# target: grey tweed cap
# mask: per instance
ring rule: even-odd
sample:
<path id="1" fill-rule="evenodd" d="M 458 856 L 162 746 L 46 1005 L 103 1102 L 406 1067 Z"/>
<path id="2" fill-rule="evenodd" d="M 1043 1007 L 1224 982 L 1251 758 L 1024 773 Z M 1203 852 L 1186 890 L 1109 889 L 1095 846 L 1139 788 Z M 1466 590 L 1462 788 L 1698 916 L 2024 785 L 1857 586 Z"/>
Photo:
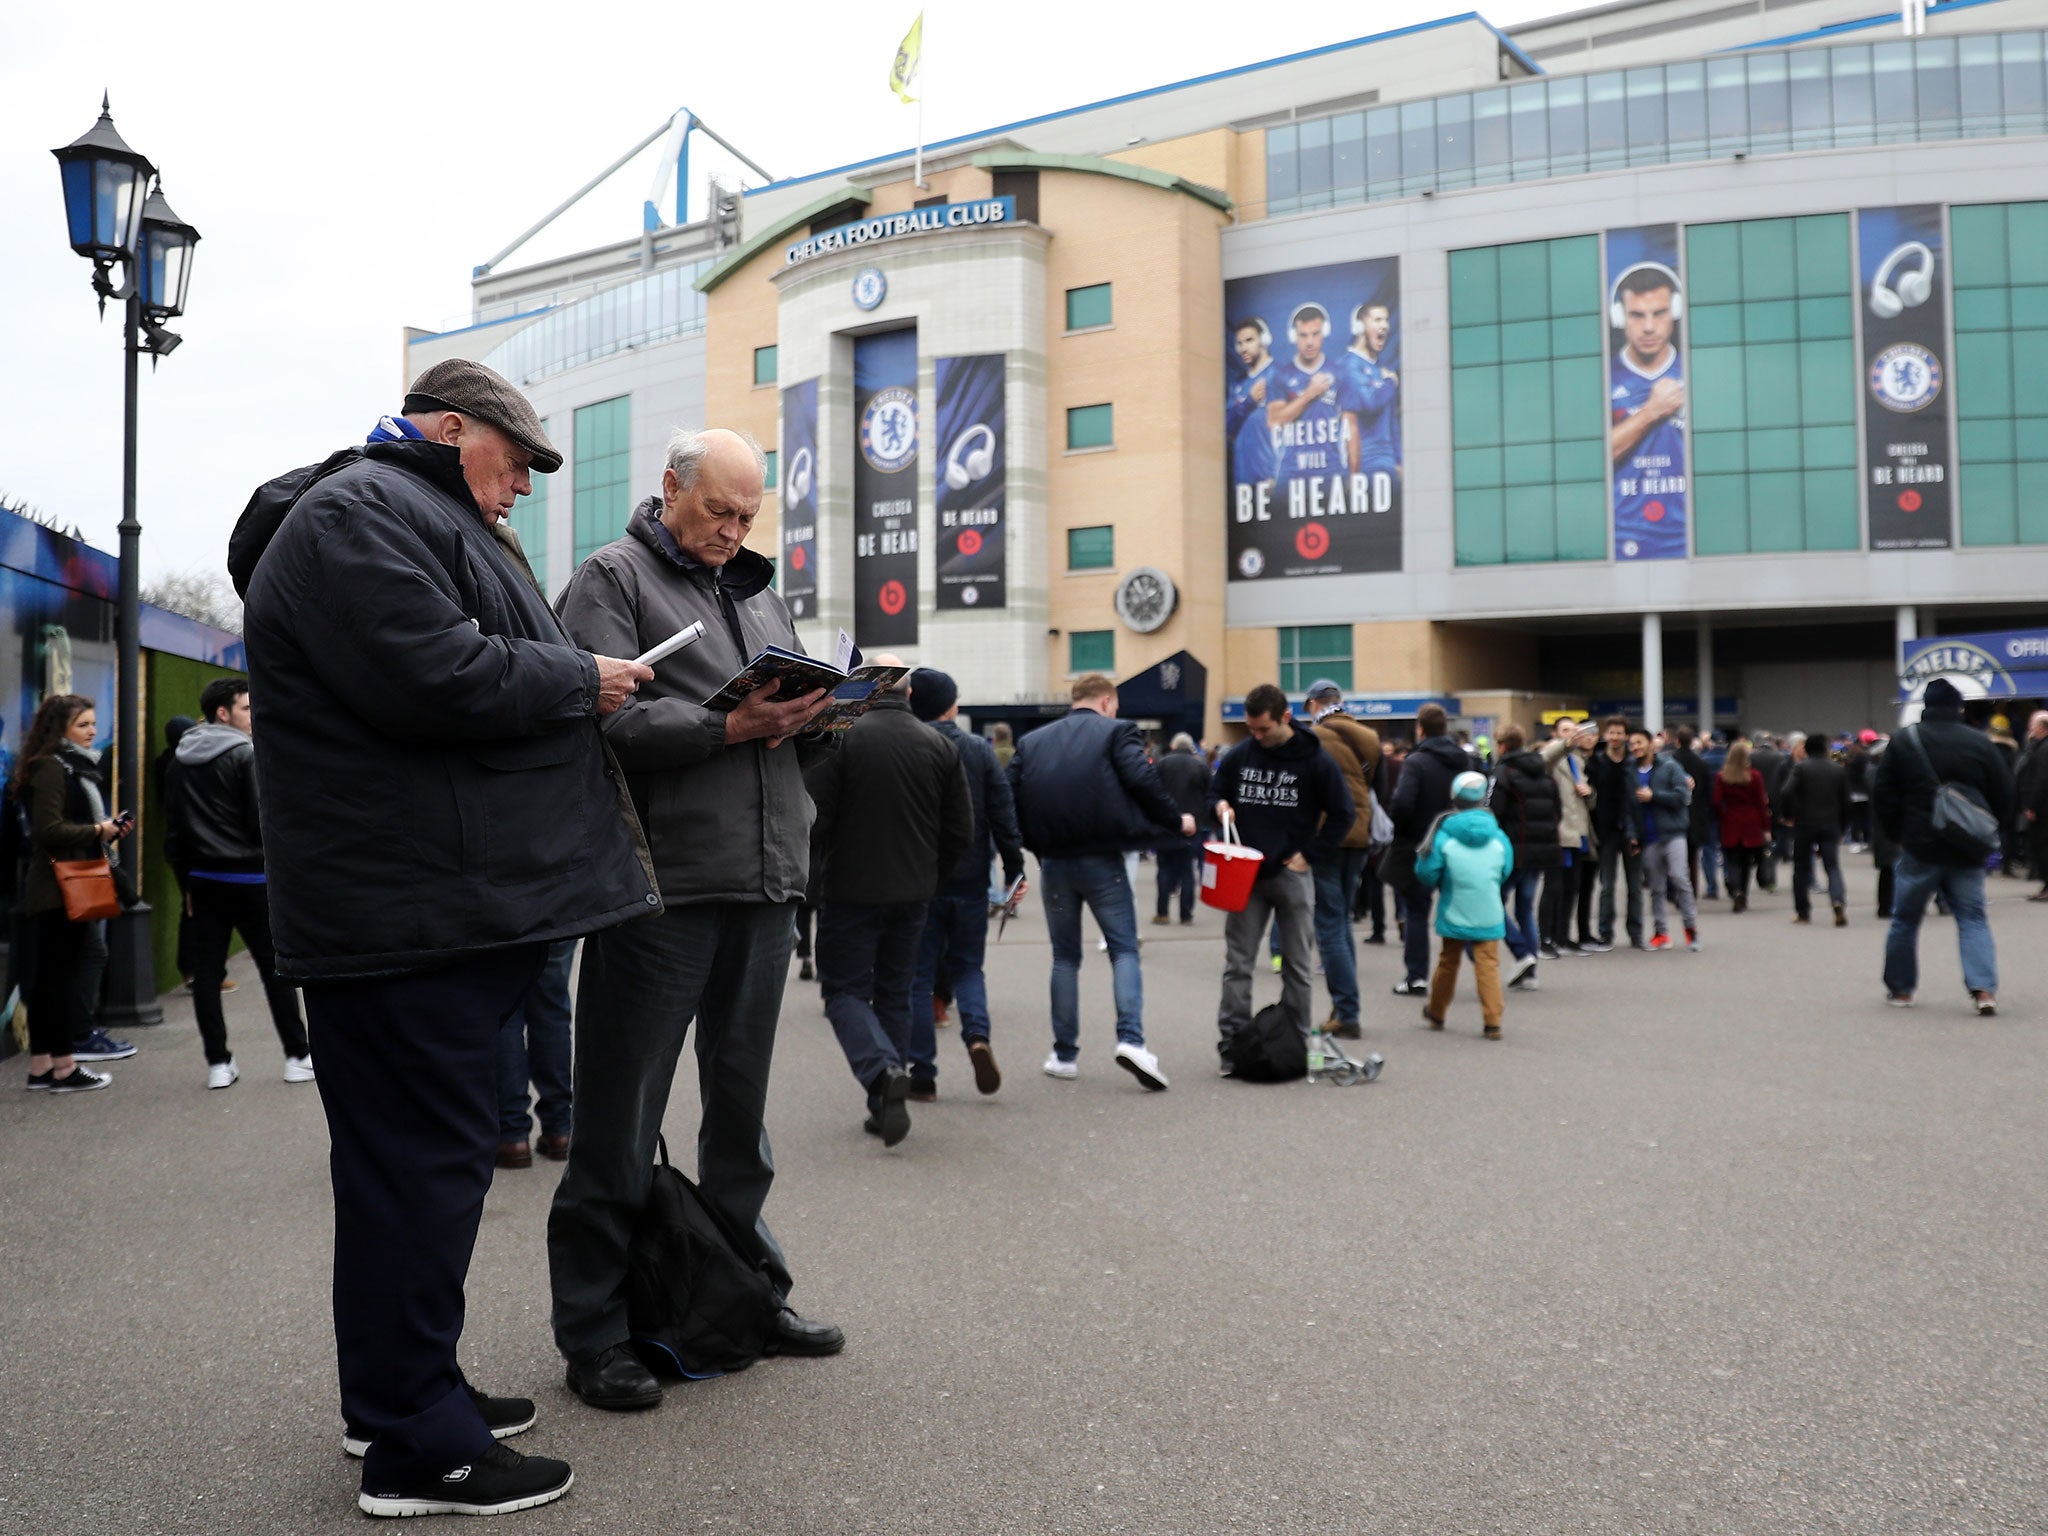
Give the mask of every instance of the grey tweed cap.
<path id="1" fill-rule="evenodd" d="M 531 454 L 533 471 L 550 474 L 560 469 L 564 459 L 547 436 L 528 399 L 505 378 L 481 364 L 467 359 L 447 359 L 428 368 L 415 379 L 403 402 L 407 414 L 441 408 L 475 416 L 499 429 Z"/>

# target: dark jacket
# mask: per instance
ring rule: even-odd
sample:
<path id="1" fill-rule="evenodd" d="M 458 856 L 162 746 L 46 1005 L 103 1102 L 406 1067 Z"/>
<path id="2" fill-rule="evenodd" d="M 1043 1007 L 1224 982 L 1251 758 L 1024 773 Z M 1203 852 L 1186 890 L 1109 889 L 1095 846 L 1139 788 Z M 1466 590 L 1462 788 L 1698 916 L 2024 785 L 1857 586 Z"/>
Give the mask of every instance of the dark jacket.
<path id="1" fill-rule="evenodd" d="M 1823 757 L 1808 757 L 1794 764 L 1788 780 L 1784 804 L 1780 808 L 1780 817 L 1793 823 L 1796 828 L 1811 832 L 1840 832 L 1847 823 L 1849 815 L 1849 785 L 1847 772 L 1841 765 Z"/>
<path id="2" fill-rule="evenodd" d="M 1636 799 L 1637 781 L 1634 759 L 1625 753 L 1621 761 L 1614 762 L 1603 743 L 1596 747 L 1587 764 L 1588 778 L 1594 789 L 1593 823 L 1597 840 L 1604 846 L 1621 846 L 1631 842 L 1642 842 L 1643 822 L 1640 802 Z"/>
<path id="3" fill-rule="evenodd" d="M 599 684 L 595 660 L 573 645 L 536 590 L 487 530 L 450 445 L 409 441 L 369 444 L 323 477 L 288 476 L 257 495 L 236 539 L 252 685 L 264 712 L 255 752 L 271 917 L 280 975 L 302 983 L 415 973 L 471 952 L 574 936 L 661 909 L 593 724 Z M 258 528 L 275 529 L 266 547 L 250 542 Z"/>
<path id="4" fill-rule="evenodd" d="M 1180 813 L 1193 816 L 1200 827 L 1212 821 L 1214 800 L 1208 794 L 1213 771 L 1198 753 L 1184 749 L 1168 752 L 1156 759 L 1153 765 L 1162 784 Z"/>
<path id="5" fill-rule="evenodd" d="M 1458 774 L 1475 767 L 1472 757 L 1448 734 L 1423 738 L 1406 757 L 1389 810 L 1397 842 L 1412 850 L 1418 845 L 1434 819 L 1450 807 L 1450 785 Z"/>
<path id="6" fill-rule="evenodd" d="M 671 906 L 727 901 L 780 903 L 801 900 L 809 883 L 812 806 L 803 771 L 831 748 L 801 739 L 772 748 L 762 739 L 727 745 L 724 713 L 702 705 L 768 644 L 801 651 L 784 602 L 770 587 L 774 563 L 745 547 L 717 571 L 687 559 L 658 520 L 659 499 L 647 498 L 635 509 L 625 536 L 598 550 L 578 569 L 557 601 L 563 624 L 578 645 L 600 655 L 636 657 L 695 621 L 706 625 L 703 638 L 658 662 L 654 676 L 602 723 L 604 736 L 624 773 L 649 846 L 662 898 Z"/>
<path id="7" fill-rule="evenodd" d="M 1872 803 L 1875 816 L 1886 835 L 1922 863 L 1967 868 L 1980 862 L 1957 852 L 1934 835 L 1931 820 L 1934 791 L 1938 782 L 1948 782 L 1976 791 L 2002 827 L 2010 822 L 2013 811 L 2013 782 L 2004 754 L 1985 735 L 1964 722 L 1960 706 L 1927 706 L 1919 725 L 1895 733 L 1887 750 L 1881 755 L 1873 784 Z"/>
<path id="8" fill-rule="evenodd" d="M 1378 733 L 1338 709 L 1323 716 L 1312 729 L 1344 776 L 1356 814 L 1341 846 L 1350 851 L 1370 846 L 1372 819 L 1369 800 L 1382 756 Z"/>
<path id="9" fill-rule="evenodd" d="M 967 852 L 942 886 L 950 893 L 986 895 L 991 860 L 1000 853 L 1005 888 L 1024 873 L 1023 853 L 1010 785 L 991 743 L 984 738 L 962 730 L 953 720 L 930 721 L 930 726 L 952 745 L 964 770 L 973 813 L 973 837 Z"/>
<path id="10" fill-rule="evenodd" d="M 955 870 L 974 837 L 974 817 L 966 774 L 954 746 L 914 717 L 905 696 L 883 696 L 846 732 L 840 747 L 809 766 L 805 776 L 817 817 L 814 832 L 821 851 L 822 886 L 812 892 L 812 900 L 873 906 L 926 901 Z"/>
<path id="11" fill-rule="evenodd" d="M 2032 743 L 2021 765 L 2022 785 L 2017 802 L 2019 811 L 2033 811 L 2036 818 L 2035 826 L 2041 832 L 2048 833 L 2048 797 L 2048 738 Z M 2036 870 L 2037 874 L 2048 884 L 2048 870 Z"/>
<path id="12" fill-rule="evenodd" d="M 1210 788 L 1210 801 L 1228 801 L 1233 809 L 1240 839 L 1266 856 L 1259 872 L 1262 877 L 1277 872 L 1293 854 L 1332 854 L 1339 850 L 1357 813 L 1340 767 L 1323 748 L 1316 732 L 1297 723 L 1285 743 L 1272 750 L 1249 738 L 1233 745 L 1219 760 Z"/>
<path id="13" fill-rule="evenodd" d="M 1792 764 L 1789 753 L 1773 747 L 1757 746 L 1752 751 L 1752 769 L 1762 777 L 1768 799 L 1774 815 L 1783 799 L 1785 787 Z"/>
<path id="14" fill-rule="evenodd" d="M 182 735 L 166 777 L 167 803 L 173 825 L 178 870 L 181 876 L 195 870 L 211 873 L 264 873 L 253 740 L 249 734 L 228 725 L 210 722 L 196 725 Z"/>
<path id="15" fill-rule="evenodd" d="M 1725 848 L 1762 849 L 1771 839 L 1768 797 L 1761 775 L 1752 769 L 1746 779 L 1738 783 L 1718 774 L 1712 781 L 1711 799 L 1720 823 L 1720 843 Z"/>
<path id="16" fill-rule="evenodd" d="M 31 850 L 26 862 L 26 878 L 22 898 L 24 911 L 31 916 L 64 910 L 64 899 L 50 862 L 95 860 L 106 855 L 84 787 L 56 753 L 37 760 L 27 769 L 21 791 L 29 822 Z"/>
<path id="17" fill-rule="evenodd" d="M 1525 749 L 1505 756 L 1494 770 L 1494 785 L 1490 805 L 1496 820 L 1513 845 L 1515 871 L 1555 868 L 1561 863 L 1559 833 L 1561 810 L 1558 788 L 1549 765 L 1539 751 Z"/>
<path id="18" fill-rule="evenodd" d="M 1713 771 L 1699 753 L 1689 748 L 1673 748 L 1672 755 L 1692 781 L 1688 834 L 1691 840 L 1704 844 L 1708 839 L 1713 818 L 1713 804 L 1711 790 Z"/>
<path id="19" fill-rule="evenodd" d="M 1136 725 L 1076 706 L 1063 718 L 1032 731 L 1020 741 L 1007 770 L 1015 801 L 1023 844 L 1041 857 L 1076 857 L 1156 846 L 1167 836 L 1178 835 L 1181 813 L 1146 756 Z"/>

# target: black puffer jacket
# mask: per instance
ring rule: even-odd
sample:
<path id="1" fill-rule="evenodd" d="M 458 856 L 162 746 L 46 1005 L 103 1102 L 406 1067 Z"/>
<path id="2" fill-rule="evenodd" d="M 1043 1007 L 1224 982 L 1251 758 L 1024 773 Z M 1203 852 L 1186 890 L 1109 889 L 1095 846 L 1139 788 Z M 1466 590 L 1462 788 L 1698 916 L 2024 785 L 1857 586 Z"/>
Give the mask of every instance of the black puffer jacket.
<path id="1" fill-rule="evenodd" d="M 246 589 L 246 644 L 263 723 L 254 743 L 270 904 L 280 975 L 303 983 L 418 973 L 477 951 L 578 935 L 660 909 L 650 870 L 641 861 L 594 723 L 599 681 L 594 660 L 570 641 L 539 593 L 485 526 L 450 445 L 406 441 L 374 444 L 330 459 L 328 473 L 287 475 L 253 499 L 233 544 L 236 578 Z"/>
<path id="2" fill-rule="evenodd" d="M 912 715 L 907 697 L 884 695 L 846 731 L 840 747 L 805 769 L 805 782 L 817 809 L 812 835 L 818 846 L 823 885 L 811 890 L 812 900 L 870 906 L 928 901 L 956 868 L 973 839 L 974 818 L 965 769 L 951 744 Z"/>
<path id="3" fill-rule="evenodd" d="M 178 872 L 181 876 L 195 869 L 210 873 L 262 873 L 264 869 L 253 741 L 249 734 L 225 724 L 210 722 L 197 725 L 181 735 L 167 779 Z"/>
<path id="4" fill-rule="evenodd" d="M 1179 830 L 1181 814 L 1145 753 L 1136 725 L 1077 706 L 1061 719 L 1030 732 L 1018 745 L 1008 768 L 1024 845 L 1041 857 L 1075 857 L 1152 847 Z"/>
<path id="5" fill-rule="evenodd" d="M 1477 768 L 1475 760 L 1448 734 L 1425 738 L 1406 757 L 1389 811 L 1397 842 L 1416 847 L 1436 816 L 1449 808 L 1451 783 L 1459 773 Z"/>
<path id="6" fill-rule="evenodd" d="M 1513 845 L 1515 872 L 1556 867 L 1560 861 L 1559 825 L 1561 813 L 1557 785 L 1539 751 L 1522 750 L 1504 757 L 1495 770 L 1490 808 Z"/>
<path id="7" fill-rule="evenodd" d="M 1879 762 L 1872 789 L 1873 811 L 1884 833 L 1922 863 L 1967 868 L 1982 862 L 1957 853 L 1934 835 L 1931 819 L 1936 782 L 1950 782 L 1976 791 L 2001 826 L 2010 824 L 2014 806 L 2014 786 L 2004 753 L 1981 732 L 1964 722 L 1961 707 L 1928 705 L 1919 725 L 1897 732 Z"/>

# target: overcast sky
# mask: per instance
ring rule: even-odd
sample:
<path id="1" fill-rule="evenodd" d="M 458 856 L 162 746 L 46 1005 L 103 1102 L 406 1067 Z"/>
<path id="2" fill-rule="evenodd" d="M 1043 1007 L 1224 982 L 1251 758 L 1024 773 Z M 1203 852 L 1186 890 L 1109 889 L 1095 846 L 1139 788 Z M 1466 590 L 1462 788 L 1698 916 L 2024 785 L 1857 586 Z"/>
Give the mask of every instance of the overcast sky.
<path id="1" fill-rule="evenodd" d="M 163 170 L 166 199 L 201 232 L 181 350 L 142 377 L 139 501 L 145 577 L 222 565 L 227 534 L 256 483 L 355 440 L 401 396 L 402 327 L 449 328 L 468 314 L 468 273 L 682 105 L 781 177 L 910 146 L 916 114 L 886 91 L 888 64 L 918 0 L 879 6 L 792 0 L 778 6 L 638 3 L 387 6 L 199 0 L 187 5 L 24 3 L 10 6 L 0 70 L 0 303 L 0 492 L 29 502 L 113 551 L 121 490 L 121 355 L 116 313 L 97 319 L 87 264 L 66 245 L 57 163 L 47 153 L 90 128 L 106 88 L 122 135 Z M 1456 5 L 1406 0 L 1268 8 L 1193 0 L 1169 11 L 1124 0 L 1036 0 L 1026 7 L 941 0 L 925 7 L 927 141 L 1452 13 Z M 507 266 L 635 234 L 658 152 L 652 149 Z M 1504 0 L 1484 11 L 1499 26 L 1570 8 L 1537 0 Z M 700 136 L 692 140 L 696 213 L 704 175 L 722 157 Z"/>

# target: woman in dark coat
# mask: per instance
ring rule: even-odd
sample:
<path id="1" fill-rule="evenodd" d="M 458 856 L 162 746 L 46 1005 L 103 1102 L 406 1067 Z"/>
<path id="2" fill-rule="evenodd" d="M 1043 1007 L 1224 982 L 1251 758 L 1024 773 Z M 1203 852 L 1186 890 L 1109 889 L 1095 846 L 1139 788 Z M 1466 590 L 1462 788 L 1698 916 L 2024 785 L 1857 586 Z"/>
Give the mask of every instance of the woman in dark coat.
<path id="1" fill-rule="evenodd" d="M 1746 912 L 1751 871 L 1757 868 L 1770 839 L 1769 804 L 1762 776 L 1752 768 L 1750 742 L 1744 740 L 1733 743 L 1721 771 L 1713 780 L 1712 803 L 1719 825 L 1732 913 Z"/>

